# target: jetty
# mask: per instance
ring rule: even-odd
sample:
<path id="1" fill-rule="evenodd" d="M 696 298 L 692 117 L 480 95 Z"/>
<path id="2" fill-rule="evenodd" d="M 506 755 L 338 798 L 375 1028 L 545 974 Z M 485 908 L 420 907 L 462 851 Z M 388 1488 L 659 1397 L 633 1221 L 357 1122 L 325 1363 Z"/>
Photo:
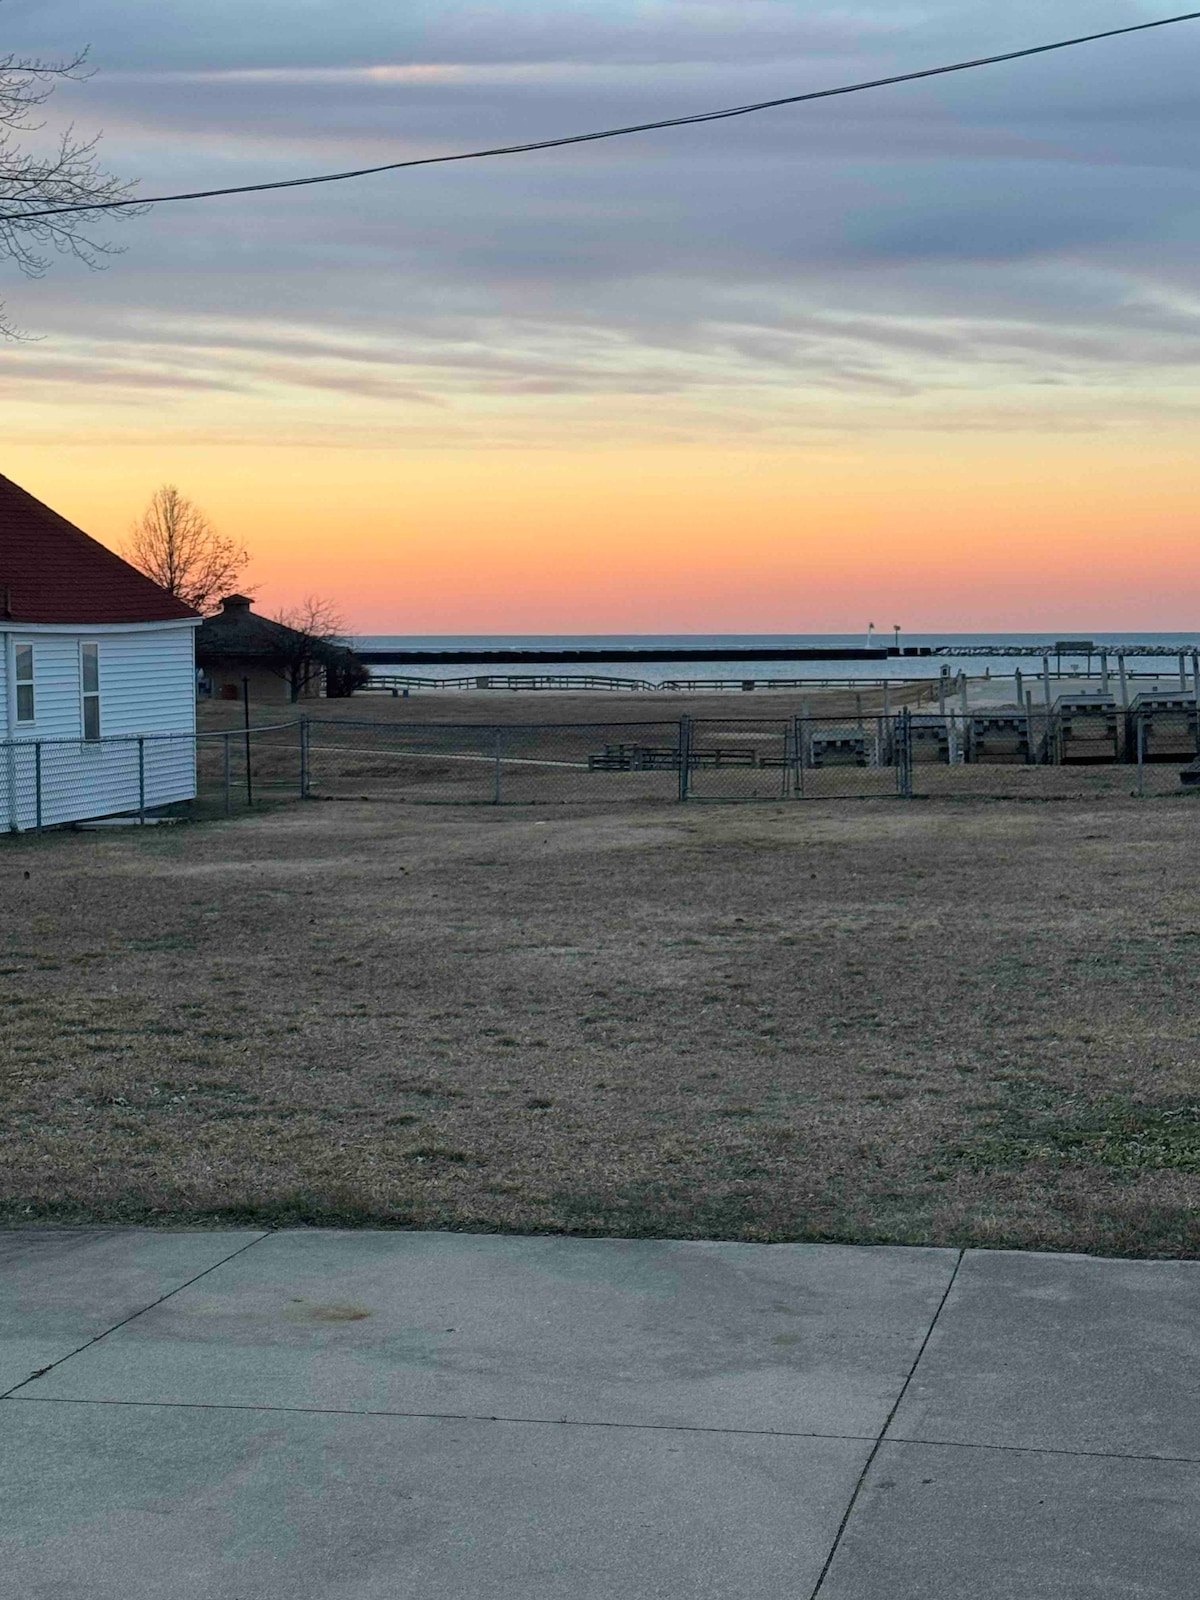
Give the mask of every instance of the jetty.
<path id="1" fill-rule="evenodd" d="M 414 666 L 473 665 L 477 666 L 574 664 L 583 666 L 611 663 L 781 661 L 814 662 L 851 661 L 884 662 L 897 655 L 930 656 L 930 647 L 912 647 L 899 651 L 894 647 L 798 647 L 792 646 L 698 647 L 525 648 L 463 648 L 445 649 L 413 648 L 402 646 L 356 648 L 356 657 L 366 665 L 410 665 Z"/>

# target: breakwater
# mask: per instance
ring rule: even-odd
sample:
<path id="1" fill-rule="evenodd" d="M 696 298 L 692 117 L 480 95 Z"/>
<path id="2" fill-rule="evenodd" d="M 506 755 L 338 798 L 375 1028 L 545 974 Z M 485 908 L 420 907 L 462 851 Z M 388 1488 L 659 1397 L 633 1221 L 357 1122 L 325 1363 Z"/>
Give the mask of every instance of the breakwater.
<path id="1" fill-rule="evenodd" d="M 930 647 L 881 648 L 793 647 L 774 645 L 765 647 L 607 647 L 602 649 L 582 648 L 468 648 L 440 649 L 366 646 L 357 650 L 357 655 L 366 665 L 513 665 L 567 664 L 586 665 L 614 662 L 695 662 L 782 661 L 812 662 L 827 661 L 882 662 L 897 656 L 930 656 Z"/>

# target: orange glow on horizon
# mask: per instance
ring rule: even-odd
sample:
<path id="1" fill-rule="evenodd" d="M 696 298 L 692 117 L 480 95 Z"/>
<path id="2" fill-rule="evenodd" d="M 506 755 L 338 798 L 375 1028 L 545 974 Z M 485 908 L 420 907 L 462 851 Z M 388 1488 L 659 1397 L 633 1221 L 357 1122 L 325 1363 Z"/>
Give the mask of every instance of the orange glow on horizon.
<path id="1" fill-rule="evenodd" d="M 882 632 L 899 620 L 906 630 L 1195 629 L 1191 597 L 1200 580 L 1189 438 L 1183 426 L 1155 432 L 973 435 L 908 434 L 783 450 L 688 446 L 646 448 L 390 450 L 145 441 L 9 446 L 2 470 L 98 538 L 115 546 L 156 485 L 171 480 L 203 507 L 218 528 L 246 542 L 254 557 L 243 584 L 266 612 L 313 592 L 333 599 L 358 633 L 860 633 L 871 618 Z"/>

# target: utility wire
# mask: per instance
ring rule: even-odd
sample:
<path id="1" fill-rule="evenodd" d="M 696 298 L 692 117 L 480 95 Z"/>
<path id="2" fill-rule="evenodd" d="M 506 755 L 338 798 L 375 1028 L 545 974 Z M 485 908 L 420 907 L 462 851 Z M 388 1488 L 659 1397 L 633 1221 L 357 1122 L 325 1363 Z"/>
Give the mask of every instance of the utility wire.
<path id="1" fill-rule="evenodd" d="M 71 213 L 108 211 L 126 207 L 139 207 L 339 182 L 397 170 L 535 152 L 669 128 L 687 126 L 745 116 L 775 108 L 853 94 L 942 75 L 952 74 L 1053 52 L 1088 43 L 1200 19 L 1200 10 L 1148 22 L 1121 27 L 1009 52 L 845 85 L 705 112 L 542 140 L 405 160 L 356 169 L 267 182 L 89 204 L 73 204 L 28 211 L 0 212 L 0 223 L 29 221 Z"/>

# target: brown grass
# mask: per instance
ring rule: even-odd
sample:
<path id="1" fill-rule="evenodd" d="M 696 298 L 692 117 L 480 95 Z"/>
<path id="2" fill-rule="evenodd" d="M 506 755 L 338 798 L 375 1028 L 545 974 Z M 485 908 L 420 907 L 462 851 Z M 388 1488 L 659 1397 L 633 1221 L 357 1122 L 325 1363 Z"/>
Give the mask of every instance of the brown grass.
<path id="1" fill-rule="evenodd" d="M 1193 1020 L 1200 862 L 1192 797 L 1136 801 L 1115 793 L 1081 802 L 898 801 L 542 812 L 310 804 L 222 824 L 0 841 L 0 1033 L 4 1038 L 0 1213 L 10 1221 L 258 1221 L 740 1238 L 966 1243 L 1127 1253 L 1195 1254 L 1200 1243 L 1200 1137 Z"/>
<path id="2" fill-rule="evenodd" d="M 432 723 L 504 725 L 674 720 L 685 714 L 698 718 L 786 718 L 801 714 L 838 717 L 855 714 L 860 696 L 864 713 L 875 714 L 883 708 L 883 690 L 867 686 L 860 690 L 791 690 L 721 691 L 697 694 L 668 691 L 521 691 L 495 690 L 468 692 L 435 690 L 414 691 L 406 698 L 372 690 L 342 700 L 312 699 L 293 704 L 260 704 L 252 707 L 252 723 L 262 726 L 289 720 L 300 714 L 386 723 Z M 239 702 L 208 700 L 198 703 L 198 725 L 203 732 L 242 727 L 244 712 Z M 923 712 L 931 711 L 929 685 L 889 691 L 889 705 L 897 711 L 904 703 Z"/>

